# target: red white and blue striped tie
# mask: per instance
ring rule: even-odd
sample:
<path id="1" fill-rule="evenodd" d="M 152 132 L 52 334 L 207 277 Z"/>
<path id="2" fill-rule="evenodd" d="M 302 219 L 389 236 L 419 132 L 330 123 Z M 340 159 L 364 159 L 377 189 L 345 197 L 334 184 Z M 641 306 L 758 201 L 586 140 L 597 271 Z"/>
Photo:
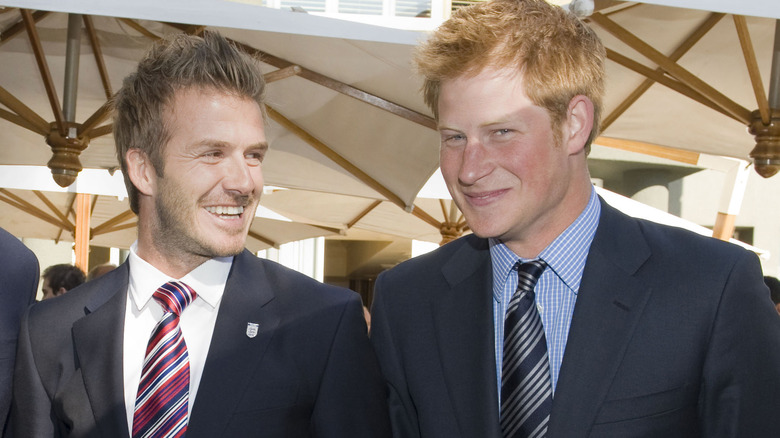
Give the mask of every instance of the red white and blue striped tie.
<path id="1" fill-rule="evenodd" d="M 179 318 L 183 309 L 196 298 L 196 293 L 186 284 L 179 282 L 168 282 L 155 291 L 153 297 L 164 309 L 164 316 L 154 329 L 148 344 L 137 396 L 133 420 L 133 438 L 162 438 L 183 437 L 187 429 L 188 417 L 189 383 L 189 359 L 186 345 L 179 326 Z"/>

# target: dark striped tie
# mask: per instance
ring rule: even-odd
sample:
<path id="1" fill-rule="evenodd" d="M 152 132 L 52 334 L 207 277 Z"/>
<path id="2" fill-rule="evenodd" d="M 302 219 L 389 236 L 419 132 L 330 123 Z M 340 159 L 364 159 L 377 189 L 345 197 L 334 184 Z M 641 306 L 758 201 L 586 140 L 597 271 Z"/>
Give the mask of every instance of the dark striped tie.
<path id="1" fill-rule="evenodd" d="M 148 344 L 137 396 L 133 420 L 133 438 L 162 438 L 183 437 L 186 431 L 188 420 L 189 378 L 189 360 L 186 345 L 179 326 L 179 318 L 185 307 L 195 299 L 196 293 L 186 284 L 179 282 L 167 282 L 154 293 L 153 297 L 164 309 L 164 315 L 153 331 Z"/>
<path id="2" fill-rule="evenodd" d="M 524 263 L 518 262 L 517 267 L 519 280 L 517 289 L 509 303 L 505 317 L 501 393 L 501 425 L 504 438 L 521 438 L 542 437 L 546 435 L 552 404 L 552 393 L 546 340 L 540 316 L 534 303 L 534 286 L 547 265 L 542 259 Z"/>

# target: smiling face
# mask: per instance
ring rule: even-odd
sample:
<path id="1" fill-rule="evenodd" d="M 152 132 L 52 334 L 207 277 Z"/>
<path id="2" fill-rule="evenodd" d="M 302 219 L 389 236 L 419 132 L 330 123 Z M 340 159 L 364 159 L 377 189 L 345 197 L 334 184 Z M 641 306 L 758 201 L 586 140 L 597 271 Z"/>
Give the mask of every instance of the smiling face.
<path id="1" fill-rule="evenodd" d="M 572 115 L 588 105 L 580 97 L 573 99 L 567 119 L 556 136 L 553 132 L 547 111 L 531 102 L 524 92 L 522 76 L 511 70 L 487 68 L 477 75 L 465 75 L 442 81 L 438 104 L 441 139 L 440 162 L 442 173 L 452 197 L 464 215 L 472 231 L 480 237 L 497 237 L 517 254 L 524 257 L 534 257 L 574 220 L 586 205 L 590 190 L 581 131 L 581 119 Z"/>
<path id="2" fill-rule="evenodd" d="M 261 110 L 255 101 L 211 90 L 186 89 L 177 92 L 165 115 L 169 139 L 164 147 L 162 176 L 158 176 L 147 157 L 137 149 L 128 152 L 129 172 L 137 171 L 133 181 L 141 193 L 138 254 L 162 271 L 178 277 L 185 274 L 206 260 L 214 257 L 236 255 L 242 250 L 262 192 L 263 182 L 261 164 L 267 149 Z"/>

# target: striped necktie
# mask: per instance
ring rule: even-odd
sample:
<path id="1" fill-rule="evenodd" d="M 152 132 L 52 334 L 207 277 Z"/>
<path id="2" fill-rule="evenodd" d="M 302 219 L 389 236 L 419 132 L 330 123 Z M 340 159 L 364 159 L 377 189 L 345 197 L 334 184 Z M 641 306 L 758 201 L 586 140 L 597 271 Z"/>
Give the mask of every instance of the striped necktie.
<path id="1" fill-rule="evenodd" d="M 186 431 L 188 419 L 189 383 L 189 359 L 186 345 L 179 326 L 179 318 L 183 309 L 196 298 L 196 293 L 184 283 L 172 281 L 165 284 L 155 291 L 153 298 L 163 307 L 164 315 L 153 331 L 148 344 L 136 400 L 133 422 L 133 438 L 163 438 L 182 437 Z"/>
<path id="2" fill-rule="evenodd" d="M 547 265 L 541 259 L 524 263 L 518 262 L 517 267 L 519 280 L 517 289 L 509 303 L 505 318 L 501 392 L 501 425 L 504 438 L 521 438 L 542 437 L 546 435 L 552 404 L 552 393 L 547 346 L 541 318 L 534 303 L 534 286 Z"/>

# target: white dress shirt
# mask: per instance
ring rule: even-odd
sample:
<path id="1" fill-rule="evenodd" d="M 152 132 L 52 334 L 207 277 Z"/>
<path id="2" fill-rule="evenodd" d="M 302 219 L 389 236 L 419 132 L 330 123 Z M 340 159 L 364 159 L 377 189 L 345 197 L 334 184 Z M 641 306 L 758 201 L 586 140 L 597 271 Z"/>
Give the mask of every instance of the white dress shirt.
<path id="1" fill-rule="evenodd" d="M 190 286 L 197 294 L 196 299 L 184 309 L 180 318 L 180 327 L 187 346 L 190 363 L 190 381 L 189 412 L 191 412 L 205 363 L 226 281 L 234 257 L 216 258 L 208 260 L 180 279 L 173 279 L 137 256 L 137 242 L 131 246 L 129 258 L 129 273 L 128 296 L 125 316 L 123 358 L 124 395 L 127 414 L 128 426 L 131 431 L 136 397 L 147 346 L 150 336 L 156 325 L 163 315 L 162 307 L 151 297 L 160 286 L 171 280 L 181 281 Z"/>

